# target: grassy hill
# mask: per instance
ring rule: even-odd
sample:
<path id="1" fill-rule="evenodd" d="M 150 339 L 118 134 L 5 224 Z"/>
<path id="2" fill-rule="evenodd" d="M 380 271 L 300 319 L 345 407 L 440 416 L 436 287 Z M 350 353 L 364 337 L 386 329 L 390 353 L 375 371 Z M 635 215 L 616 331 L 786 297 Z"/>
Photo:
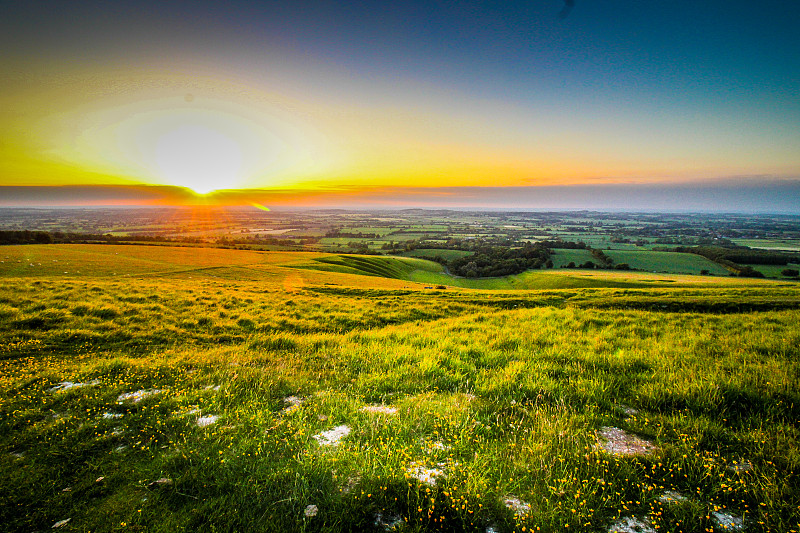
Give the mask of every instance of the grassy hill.
<path id="1" fill-rule="evenodd" d="M 693 275 L 672 275 L 665 273 L 654 275 L 649 273 L 588 270 L 531 270 L 520 274 L 496 278 L 480 278 L 472 279 L 450 276 L 442 265 L 431 261 L 408 257 L 341 255 L 327 254 L 316 256 L 309 256 L 307 260 L 300 261 L 286 265 L 296 268 L 408 280 L 428 285 L 443 285 L 454 288 L 493 290 L 524 290 L 603 287 L 624 288 L 663 286 L 693 286 L 697 285 L 730 286 L 753 285 L 759 281 L 738 279 L 729 277 L 715 278 Z M 685 270 L 685 262 L 695 266 L 709 263 L 718 270 L 725 270 L 702 257 L 671 253 L 666 255 L 679 257 L 679 264 L 674 267 L 675 271 Z M 665 262 L 666 258 L 659 256 L 646 260 Z M 589 253 L 584 250 L 576 250 L 590 257 Z M 640 252 L 624 252 L 635 255 Z M 679 256 L 691 256 L 688 260 Z M 641 252 L 647 254 L 659 252 Z"/>
<path id="2" fill-rule="evenodd" d="M 113 531 L 382 531 L 606 531 L 622 519 L 636 520 L 662 531 L 725 531 L 723 524 L 742 520 L 748 532 L 800 530 L 800 292 L 797 284 L 712 277 L 593 271 L 536 271 L 497 280 L 452 280 L 447 290 L 428 290 L 413 277 L 447 276 L 437 263 L 411 258 L 157 247 L 68 245 L 0 248 L 0 523 L 3 531 L 70 530 Z M 607 435 L 624 435 L 645 451 L 639 454 L 606 451 Z M 491 291 L 452 286 L 470 281 L 496 285 Z"/>

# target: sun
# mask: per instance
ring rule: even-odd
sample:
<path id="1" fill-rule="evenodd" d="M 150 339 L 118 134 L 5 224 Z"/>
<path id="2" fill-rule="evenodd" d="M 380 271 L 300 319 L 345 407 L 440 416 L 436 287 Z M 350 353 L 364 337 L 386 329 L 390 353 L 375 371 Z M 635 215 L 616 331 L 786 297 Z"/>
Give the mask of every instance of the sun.
<path id="1" fill-rule="evenodd" d="M 157 171 L 162 179 L 171 184 L 188 188 L 199 194 L 206 194 L 215 190 L 234 187 L 241 180 L 244 160 L 243 151 L 236 140 L 220 131 L 204 125 L 196 124 L 185 124 L 165 131 L 155 141 L 155 160 Z"/>
<path id="2" fill-rule="evenodd" d="M 68 117 L 70 128 L 60 124 L 57 129 L 70 134 L 59 141 L 61 148 L 53 151 L 53 156 L 76 164 L 101 176 L 117 176 L 126 181 L 152 185 L 182 187 L 202 196 L 220 190 L 240 190 L 293 187 L 326 174 L 340 158 L 331 152 L 328 138 L 289 111 L 265 102 L 250 102 L 246 105 L 228 99 L 171 97 L 145 98 L 119 105 L 98 105 L 98 109 L 76 112 Z"/>

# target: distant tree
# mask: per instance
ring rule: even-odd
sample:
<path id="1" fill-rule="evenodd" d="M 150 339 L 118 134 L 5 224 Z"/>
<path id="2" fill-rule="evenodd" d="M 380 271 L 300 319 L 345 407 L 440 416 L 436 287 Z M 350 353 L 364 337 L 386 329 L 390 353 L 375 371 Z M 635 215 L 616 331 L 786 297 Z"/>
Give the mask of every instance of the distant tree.
<path id="1" fill-rule="evenodd" d="M 574 261 L 570 261 L 566 267 L 567 268 L 576 268 L 576 263 Z"/>
<path id="2" fill-rule="evenodd" d="M 756 270 L 749 266 L 743 266 L 738 273 L 738 277 L 744 277 L 763 278 L 764 274 Z"/>
<path id="3" fill-rule="evenodd" d="M 477 265 L 473 260 L 465 265 L 462 271 L 465 276 L 471 278 L 477 277 Z"/>
<path id="4" fill-rule="evenodd" d="M 39 232 L 35 232 L 35 242 L 39 244 L 50 244 L 54 242 L 53 238 L 50 234 L 46 232 L 41 231 Z"/>
<path id="5" fill-rule="evenodd" d="M 787 268 L 787 269 L 782 269 L 781 274 L 786 277 L 796 277 L 800 276 L 800 270 Z"/>
<path id="6" fill-rule="evenodd" d="M 631 268 L 629 264 L 625 263 L 620 263 L 615 266 L 615 269 L 620 270 L 631 270 Z"/>
<path id="7" fill-rule="evenodd" d="M 598 267 L 602 267 L 604 266 L 609 267 L 613 264 L 613 260 L 605 254 L 602 250 L 598 249 L 592 249 L 591 254 L 597 259 L 598 263 Z"/>
<path id="8" fill-rule="evenodd" d="M 596 267 L 595 266 L 594 262 L 590 261 L 588 261 L 584 263 L 580 265 L 579 264 L 579 268 L 588 269 L 593 269 Z"/>
<path id="9" fill-rule="evenodd" d="M 701 275 L 710 275 L 710 271 L 707 269 L 702 269 L 700 272 Z"/>

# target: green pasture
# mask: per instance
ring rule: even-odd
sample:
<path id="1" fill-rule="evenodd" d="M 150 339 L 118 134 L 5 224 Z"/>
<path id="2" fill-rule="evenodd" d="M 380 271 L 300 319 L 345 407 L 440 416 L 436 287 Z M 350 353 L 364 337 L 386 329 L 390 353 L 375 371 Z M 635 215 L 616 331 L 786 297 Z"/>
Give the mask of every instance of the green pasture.
<path id="1" fill-rule="evenodd" d="M 800 265 L 796 264 L 780 265 L 769 265 L 752 264 L 743 266 L 749 266 L 765 275 L 766 276 L 772 278 L 787 278 L 782 273 L 783 270 L 789 269 L 800 270 Z"/>
<path id="2" fill-rule="evenodd" d="M 409 251 L 403 252 L 399 255 L 406 257 L 414 257 L 427 259 L 439 256 L 449 261 L 467 256 L 472 255 L 472 252 L 459 250 L 435 249 L 416 249 Z"/>
<path id="3" fill-rule="evenodd" d="M 562 230 L 557 230 L 552 232 L 554 235 L 558 236 L 561 240 L 569 242 L 583 242 L 592 247 L 597 248 L 606 248 L 613 243 L 610 242 L 611 236 L 607 235 L 592 233 L 571 232 Z"/>
<path id="4" fill-rule="evenodd" d="M 564 267 L 571 262 L 573 262 L 577 265 L 583 264 L 590 261 L 597 263 L 597 261 L 588 250 L 582 249 L 554 249 L 550 259 L 552 260 L 555 268 L 559 268 Z"/>
<path id="5" fill-rule="evenodd" d="M 604 252 L 617 264 L 626 262 L 632 268 L 645 271 L 693 274 L 700 274 L 701 270 L 708 270 L 711 274 L 725 276 L 730 275 L 729 271 L 723 267 L 704 257 L 694 254 L 640 250 L 633 251 L 627 250 L 608 250 Z"/>
<path id="6" fill-rule="evenodd" d="M 394 231 L 399 228 L 394 227 L 378 226 L 356 226 L 352 227 L 347 227 L 342 230 L 348 233 L 355 233 L 376 234 L 380 236 L 384 236 Z"/>
<path id="7" fill-rule="evenodd" d="M 769 250 L 800 251 L 800 240 L 786 239 L 731 239 L 735 243 L 744 246 Z"/>

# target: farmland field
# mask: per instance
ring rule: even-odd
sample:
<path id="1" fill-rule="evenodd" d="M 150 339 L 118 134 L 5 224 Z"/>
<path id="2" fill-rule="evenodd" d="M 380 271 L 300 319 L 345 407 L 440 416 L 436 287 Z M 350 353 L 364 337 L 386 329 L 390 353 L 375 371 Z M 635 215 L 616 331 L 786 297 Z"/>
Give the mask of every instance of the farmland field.
<path id="1" fill-rule="evenodd" d="M 572 262 L 578 265 L 585 263 L 588 261 L 597 261 L 591 254 L 590 251 L 583 249 L 556 249 L 551 258 L 556 268 L 565 266 Z"/>
<path id="2" fill-rule="evenodd" d="M 675 273 L 698 274 L 703 270 L 708 270 L 711 274 L 727 276 L 731 273 L 719 265 L 701 256 L 692 254 L 652 251 L 609 250 L 605 253 L 617 264 L 626 263 L 635 269 L 649 271 Z"/>
<path id="3" fill-rule="evenodd" d="M 800 241 L 796 240 L 774 239 L 732 239 L 735 243 L 740 245 L 770 250 L 800 251 Z"/>
<path id="4" fill-rule="evenodd" d="M 401 253 L 400 255 L 408 257 L 427 258 L 432 258 L 438 256 L 448 260 L 452 260 L 471 255 L 471 252 L 459 250 L 433 249 L 417 249 Z"/>
<path id="5" fill-rule="evenodd" d="M 765 276 L 775 278 L 786 278 L 782 273 L 782 271 L 787 269 L 794 270 L 798 270 L 800 267 L 800 265 L 796 264 L 784 265 L 770 265 L 753 264 L 749 265 L 745 265 L 751 267 L 756 270 L 764 274 Z"/>
<path id="6" fill-rule="evenodd" d="M 748 531 L 800 531 L 800 291 L 794 282 L 613 271 L 547 270 L 494 279 L 450 278 L 438 264 L 423 259 L 289 252 L 98 245 L 31 245 L 0 248 L 0 528 L 6 532 L 46 530 L 61 522 L 64 531 L 607 531 L 612 524 L 635 519 L 660 531 L 725 531 L 724 524 L 740 524 Z M 608 447 L 609 435 L 623 435 L 642 450 L 634 455 Z M 447 290 L 424 289 L 439 280 Z"/>

